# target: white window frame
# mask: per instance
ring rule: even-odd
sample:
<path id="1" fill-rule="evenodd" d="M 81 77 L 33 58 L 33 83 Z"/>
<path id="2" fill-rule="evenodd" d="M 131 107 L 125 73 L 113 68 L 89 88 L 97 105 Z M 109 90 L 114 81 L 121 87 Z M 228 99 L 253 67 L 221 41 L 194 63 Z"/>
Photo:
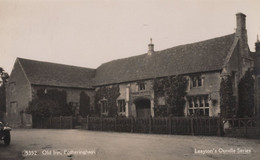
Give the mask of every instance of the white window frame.
<path id="1" fill-rule="evenodd" d="M 200 75 L 201 76 L 190 76 L 190 80 L 191 88 L 198 88 L 202 87 L 204 82 L 203 81 L 204 78 Z M 199 82 L 200 80 L 200 84 Z"/>
<path id="2" fill-rule="evenodd" d="M 203 115 L 199 115 L 199 116 L 210 116 L 209 111 L 210 113 L 210 105 L 208 101 L 209 99 L 209 95 L 199 95 L 197 96 L 192 96 L 188 98 L 187 97 L 188 108 L 187 106 L 188 110 L 187 115 L 191 116 L 192 115 L 200 112 L 200 110 L 203 110 Z M 195 104 L 199 104 L 198 105 L 196 108 Z M 206 115 L 206 113 L 208 110 L 208 114 Z M 203 105 L 200 105 L 200 101 L 201 103 Z M 208 107 L 206 104 L 207 101 Z M 190 105 L 191 103 L 192 105 L 192 106 Z M 192 113 L 192 114 L 190 113 L 191 111 Z M 200 99 L 202 100 L 199 100 Z"/>
<path id="3" fill-rule="evenodd" d="M 118 101 L 117 99 L 118 113 L 125 113 L 126 111 L 126 103 L 124 99 L 119 99 Z"/>

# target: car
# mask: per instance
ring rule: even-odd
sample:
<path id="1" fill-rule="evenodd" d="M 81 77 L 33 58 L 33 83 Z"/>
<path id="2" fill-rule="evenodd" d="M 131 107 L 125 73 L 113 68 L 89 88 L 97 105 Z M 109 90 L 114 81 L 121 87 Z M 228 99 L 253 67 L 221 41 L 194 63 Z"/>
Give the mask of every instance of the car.
<path id="1" fill-rule="evenodd" d="M 8 146 L 10 144 L 11 140 L 11 136 L 10 132 L 12 129 L 6 125 L 4 125 L 4 123 L 0 121 L 0 141 L 2 141 L 3 140 L 5 145 Z"/>

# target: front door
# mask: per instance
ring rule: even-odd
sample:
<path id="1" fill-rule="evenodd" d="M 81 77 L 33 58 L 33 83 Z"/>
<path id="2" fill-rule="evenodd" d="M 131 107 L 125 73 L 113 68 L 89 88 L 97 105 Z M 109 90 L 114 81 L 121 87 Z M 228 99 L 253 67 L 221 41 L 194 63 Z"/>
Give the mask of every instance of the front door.
<path id="1" fill-rule="evenodd" d="M 149 118 L 151 116 L 151 112 L 150 101 L 149 99 L 139 99 L 135 101 L 136 109 L 137 117 L 140 118 Z"/>

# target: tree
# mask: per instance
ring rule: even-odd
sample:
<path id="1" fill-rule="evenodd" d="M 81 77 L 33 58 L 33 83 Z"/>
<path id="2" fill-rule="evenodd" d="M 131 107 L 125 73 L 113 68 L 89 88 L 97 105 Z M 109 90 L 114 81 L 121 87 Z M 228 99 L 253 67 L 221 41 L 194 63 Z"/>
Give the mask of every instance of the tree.
<path id="1" fill-rule="evenodd" d="M 6 85 L 8 81 L 9 76 L 7 72 L 1 67 L 0 68 L 0 86 L 6 86 Z"/>
<path id="2" fill-rule="evenodd" d="M 170 84 L 166 91 L 166 95 L 167 95 L 166 99 L 168 106 L 169 109 L 168 112 L 169 115 L 178 116 L 184 116 L 184 110 L 186 101 L 185 100 L 187 85 L 187 80 L 185 77 L 181 76 L 175 76 L 169 78 L 169 84 Z"/>
<path id="3" fill-rule="evenodd" d="M 186 78 L 183 76 L 172 76 L 170 77 L 158 79 L 154 79 L 153 88 L 153 89 L 155 93 L 155 98 L 156 110 L 164 112 L 163 109 L 164 108 L 160 108 L 157 103 L 157 98 L 160 97 L 165 97 L 166 100 L 167 112 L 168 115 L 179 116 L 184 116 L 185 99 L 187 86 L 188 82 Z M 166 115 L 163 113 L 155 113 L 158 115 Z"/>
<path id="4" fill-rule="evenodd" d="M 235 103 L 233 95 L 233 91 L 231 77 L 229 76 L 227 76 L 222 78 L 220 86 L 220 102 L 221 116 L 226 118 L 230 117 L 234 117 L 232 116 L 235 115 Z"/>
<path id="5" fill-rule="evenodd" d="M 1 111 L 5 112 L 6 110 L 6 94 L 5 89 L 6 91 L 6 85 L 8 81 L 9 76 L 7 72 L 1 67 L 0 68 L 0 111 Z"/>
<path id="6" fill-rule="evenodd" d="M 69 116 L 73 115 L 72 108 L 72 106 L 68 105 L 67 102 L 67 95 L 66 91 L 60 91 L 56 89 L 47 89 L 49 90 L 43 89 L 39 89 L 37 92 L 37 98 L 32 101 L 29 105 L 29 106 L 26 110 L 26 112 L 33 115 L 34 116 L 42 116 L 46 117 L 53 116 Z"/>
<path id="7" fill-rule="evenodd" d="M 79 114 L 84 117 L 90 114 L 90 98 L 85 92 L 81 92 L 80 95 L 80 103 Z"/>
<path id="8" fill-rule="evenodd" d="M 100 87 L 99 90 L 97 90 L 95 97 L 95 101 L 96 109 L 95 111 L 98 116 L 101 114 L 101 107 L 99 103 L 99 101 L 103 99 L 104 97 L 107 101 L 108 109 L 108 115 L 106 116 L 113 117 L 117 116 L 117 104 L 116 104 L 118 96 L 120 95 L 119 89 L 119 85 L 114 85 L 110 87 Z"/>
<path id="9" fill-rule="evenodd" d="M 48 117 L 57 115 L 57 113 L 59 109 L 58 105 L 53 100 L 47 99 L 41 99 L 37 98 L 39 99 L 35 99 L 31 102 L 30 102 L 29 106 L 26 110 L 26 113 L 33 115 L 31 116 L 40 117 Z"/>
<path id="10" fill-rule="evenodd" d="M 237 113 L 238 117 L 250 117 L 254 116 L 254 80 L 252 71 L 248 70 L 245 74 L 240 81 L 238 86 L 239 98 L 238 111 Z"/>

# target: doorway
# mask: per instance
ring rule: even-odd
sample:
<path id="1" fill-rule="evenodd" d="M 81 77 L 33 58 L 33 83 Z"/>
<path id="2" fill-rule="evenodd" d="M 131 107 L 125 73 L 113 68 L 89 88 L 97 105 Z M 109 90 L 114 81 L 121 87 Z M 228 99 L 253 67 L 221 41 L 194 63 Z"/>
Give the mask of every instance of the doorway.
<path id="1" fill-rule="evenodd" d="M 139 98 L 135 100 L 134 103 L 136 107 L 136 116 L 139 118 L 149 118 L 151 115 L 151 104 L 149 99 L 141 98 Z"/>

